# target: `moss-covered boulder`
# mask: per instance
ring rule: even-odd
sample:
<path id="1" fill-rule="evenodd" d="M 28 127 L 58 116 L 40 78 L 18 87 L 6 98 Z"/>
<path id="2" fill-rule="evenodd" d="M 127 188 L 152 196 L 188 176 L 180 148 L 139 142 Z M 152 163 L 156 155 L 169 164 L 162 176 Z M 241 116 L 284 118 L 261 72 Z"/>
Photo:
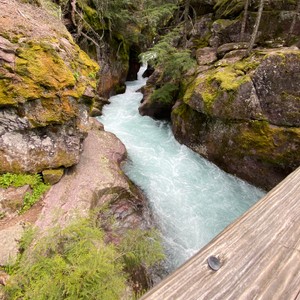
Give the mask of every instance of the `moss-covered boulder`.
<path id="1" fill-rule="evenodd" d="M 140 106 L 139 107 L 139 112 L 142 116 L 146 115 L 151 117 L 155 119 L 170 119 L 171 111 L 172 107 L 176 100 L 179 88 L 179 84 L 167 77 L 164 77 L 162 73 L 157 68 L 153 73 L 148 80 L 146 85 L 142 88 L 143 98 Z"/>
<path id="2" fill-rule="evenodd" d="M 182 100 L 177 102 L 172 111 L 172 123 L 174 134 L 179 141 L 187 145 L 202 155 L 213 161 L 224 169 L 266 189 L 273 187 L 300 164 L 300 84 L 300 51 L 288 48 L 275 50 L 259 51 L 248 58 L 241 58 L 233 63 L 229 63 L 226 57 L 204 71 L 199 73 L 193 81 L 187 87 Z"/>
<path id="3" fill-rule="evenodd" d="M 42 172 L 43 180 L 46 184 L 54 185 L 55 184 L 59 182 L 62 177 L 64 173 L 64 169 L 62 168 L 58 169 L 45 170 Z"/>
<path id="4" fill-rule="evenodd" d="M 14 1 L 14 5 L 0 4 L 0 9 L 4 16 L 0 21 L 0 154 L 0 173 L 10 172 L 17 173 L 26 172 L 35 173 L 47 169 L 72 166 L 78 162 L 82 142 L 88 129 L 88 111 L 94 100 L 96 84 L 96 75 L 99 68 L 73 41 L 70 35 L 59 19 L 47 13 L 44 9 Z"/>

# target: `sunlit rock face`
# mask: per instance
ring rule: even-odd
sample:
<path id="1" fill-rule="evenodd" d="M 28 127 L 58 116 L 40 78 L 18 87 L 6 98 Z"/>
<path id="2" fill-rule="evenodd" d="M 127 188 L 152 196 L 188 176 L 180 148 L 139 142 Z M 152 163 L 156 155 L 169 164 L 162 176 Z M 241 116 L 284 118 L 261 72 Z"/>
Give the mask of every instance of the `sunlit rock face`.
<path id="1" fill-rule="evenodd" d="M 0 8 L 3 16 L 0 21 L 0 164 L 0 173 L 11 172 L 19 173 L 24 172 L 35 173 L 43 170 L 61 167 L 68 167 L 78 162 L 82 144 L 88 129 L 88 111 L 95 95 L 94 90 L 96 86 L 96 74 L 100 67 L 75 45 L 70 35 L 60 21 L 40 8 L 15 2 L 13 6 L 0 4 Z M 16 13 L 19 9 L 23 14 Z M 29 23 L 25 17 L 31 20 Z"/>

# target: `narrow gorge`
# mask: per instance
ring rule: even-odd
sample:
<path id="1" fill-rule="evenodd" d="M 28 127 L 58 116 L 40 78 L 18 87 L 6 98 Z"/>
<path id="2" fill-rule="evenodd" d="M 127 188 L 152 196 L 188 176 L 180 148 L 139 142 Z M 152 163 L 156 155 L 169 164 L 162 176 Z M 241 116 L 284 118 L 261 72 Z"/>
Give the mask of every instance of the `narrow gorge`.
<path id="1" fill-rule="evenodd" d="M 169 273 L 178 267 L 204 246 L 213 238 L 263 196 L 264 192 L 233 176 L 227 174 L 211 163 L 176 141 L 172 133 L 170 125 L 166 122 L 154 120 L 148 117 L 139 116 L 138 108 L 143 95 L 136 91 L 146 84 L 146 79 L 141 78 L 145 69 L 141 68 L 137 81 L 127 82 L 127 88 L 125 93 L 110 98 L 110 104 L 104 107 L 102 117 L 98 119 L 103 123 L 105 130 L 112 132 L 125 144 L 128 152 L 128 159 L 123 168 L 128 177 L 143 190 L 149 200 L 153 215 L 162 234 L 164 244 L 167 255 L 166 265 Z"/>
<path id="2" fill-rule="evenodd" d="M 0 299 L 102 299 L 136 299 L 195 254 L 300 165 L 300 0 L 294 0 L 165 0 L 0 0 Z M 141 64 L 147 60 L 147 67 Z"/>

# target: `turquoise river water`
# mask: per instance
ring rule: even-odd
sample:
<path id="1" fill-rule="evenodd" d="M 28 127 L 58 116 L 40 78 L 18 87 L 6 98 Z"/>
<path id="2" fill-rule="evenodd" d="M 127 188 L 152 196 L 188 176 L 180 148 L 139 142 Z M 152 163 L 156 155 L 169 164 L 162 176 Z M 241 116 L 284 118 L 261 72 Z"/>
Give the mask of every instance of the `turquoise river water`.
<path id="1" fill-rule="evenodd" d="M 143 86 L 147 81 L 140 76 L 145 69 L 141 68 L 136 81 L 127 82 L 126 93 L 110 97 L 110 104 L 104 107 L 103 114 L 99 119 L 104 125 L 105 130 L 112 132 L 124 143 L 127 149 L 129 158 L 123 169 L 131 180 L 141 188 L 149 199 L 151 208 L 157 224 L 162 234 L 167 256 L 167 263 L 169 271 L 175 269 L 208 243 L 214 237 L 264 195 L 263 191 L 237 178 L 226 173 L 185 146 L 178 143 L 174 138 L 169 123 L 154 120 L 149 117 L 139 115 L 138 108 L 143 95 L 136 91 Z"/>

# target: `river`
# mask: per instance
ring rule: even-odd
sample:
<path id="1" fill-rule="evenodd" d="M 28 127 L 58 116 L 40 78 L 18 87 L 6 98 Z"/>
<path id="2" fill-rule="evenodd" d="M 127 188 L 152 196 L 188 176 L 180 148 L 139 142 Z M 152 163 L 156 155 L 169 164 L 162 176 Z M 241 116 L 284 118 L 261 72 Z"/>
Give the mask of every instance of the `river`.
<path id="1" fill-rule="evenodd" d="M 103 114 L 99 119 L 104 125 L 106 131 L 114 132 L 125 145 L 128 152 L 128 160 L 124 167 L 125 172 L 131 180 L 141 188 L 149 199 L 153 214 L 163 237 L 163 241 L 167 256 L 167 264 L 169 272 L 175 269 L 199 250 L 234 220 L 242 214 L 266 193 L 233 176 L 226 173 L 185 146 L 178 143 L 173 136 L 170 125 L 166 122 L 153 120 L 149 117 L 139 115 L 138 108 L 143 95 L 136 91 L 147 82 L 141 75 L 146 68 L 141 68 L 136 81 L 126 83 L 126 93 L 110 97 L 110 104 L 104 107 Z"/>

